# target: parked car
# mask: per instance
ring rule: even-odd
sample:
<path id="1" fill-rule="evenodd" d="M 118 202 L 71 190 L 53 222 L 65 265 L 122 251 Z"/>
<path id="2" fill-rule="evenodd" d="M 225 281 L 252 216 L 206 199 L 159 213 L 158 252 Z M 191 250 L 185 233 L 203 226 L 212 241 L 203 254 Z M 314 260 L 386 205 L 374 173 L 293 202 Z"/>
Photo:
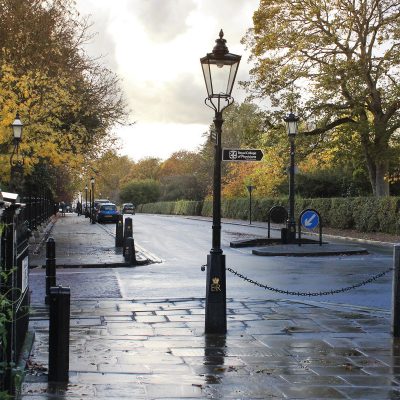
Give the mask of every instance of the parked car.
<path id="1" fill-rule="evenodd" d="M 131 203 L 124 203 L 122 206 L 122 214 L 130 214 L 134 215 L 135 213 L 135 206 Z"/>
<path id="2" fill-rule="evenodd" d="M 117 209 L 116 205 L 112 203 L 102 203 L 104 204 L 100 204 L 98 209 L 96 213 L 96 221 L 99 222 L 117 222 L 120 214 Z"/>
<path id="3" fill-rule="evenodd" d="M 97 219 L 97 213 L 99 210 L 101 204 L 114 204 L 108 199 L 94 199 L 94 208 L 93 210 L 95 219 Z M 89 208 L 91 207 L 89 204 Z"/>
<path id="4" fill-rule="evenodd" d="M 95 199 L 94 202 L 94 207 L 96 208 L 100 208 L 98 207 L 102 204 L 115 204 L 113 203 L 108 199 Z"/>

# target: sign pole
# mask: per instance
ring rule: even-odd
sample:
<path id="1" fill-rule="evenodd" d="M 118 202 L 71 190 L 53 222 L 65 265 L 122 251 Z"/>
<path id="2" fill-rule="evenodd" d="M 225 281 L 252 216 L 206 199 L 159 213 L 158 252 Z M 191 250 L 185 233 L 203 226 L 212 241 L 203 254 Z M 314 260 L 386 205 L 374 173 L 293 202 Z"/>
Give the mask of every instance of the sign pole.
<path id="1" fill-rule="evenodd" d="M 249 223 L 251 226 L 252 222 L 252 192 L 254 188 L 255 190 L 255 186 L 249 185 L 247 187 L 249 194 Z"/>

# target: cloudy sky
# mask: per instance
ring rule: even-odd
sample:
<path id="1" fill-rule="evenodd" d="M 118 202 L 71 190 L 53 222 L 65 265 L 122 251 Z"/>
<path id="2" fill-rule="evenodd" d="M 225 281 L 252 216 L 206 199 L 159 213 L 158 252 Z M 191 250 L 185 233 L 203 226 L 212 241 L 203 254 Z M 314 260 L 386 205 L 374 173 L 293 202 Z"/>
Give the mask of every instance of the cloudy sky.
<path id="1" fill-rule="evenodd" d="M 243 56 L 236 81 L 248 79 L 247 53 L 240 41 L 247 29 L 252 26 L 252 16 L 258 5 L 258 0 L 77 0 L 78 11 L 83 15 L 89 15 L 92 23 L 92 31 L 97 33 L 85 50 L 92 56 L 104 55 L 103 62 L 121 77 L 124 94 L 132 111 L 130 119 L 137 122 L 131 127 L 115 128 L 124 145 L 120 154 L 126 154 L 136 161 L 147 156 L 152 156 L 166 159 L 175 151 L 182 149 L 195 150 L 204 140 L 202 134 L 207 131 L 213 117 L 213 112 L 203 104 L 206 92 L 199 59 L 212 49 L 221 27 L 224 31 L 229 51 Z M 236 100 L 241 101 L 245 95 L 236 84 L 232 93 Z"/>

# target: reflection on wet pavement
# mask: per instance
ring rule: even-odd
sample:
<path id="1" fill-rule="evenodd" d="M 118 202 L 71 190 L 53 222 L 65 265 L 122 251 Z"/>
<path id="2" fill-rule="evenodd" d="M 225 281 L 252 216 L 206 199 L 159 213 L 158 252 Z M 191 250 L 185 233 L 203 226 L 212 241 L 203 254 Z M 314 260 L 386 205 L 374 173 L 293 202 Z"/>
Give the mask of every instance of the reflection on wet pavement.
<path id="1" fill-rule="evenodd" d="M 239 301 L 229 300 L 228 335 L 204 335 L 204 303 L 202 299 L 183 298 L 132 301 L 125 299 L 83 299 L 71 301 L 70 381 L 67 387 L 48 386 L 46 371 L 40 368 L 32 369 L 23 386 L 23 399 L 39 400 L 46 399 L 109 399 L 216 398 L 249 399 L 400 399 L 400 343 L 392 339 L 390 333 L 390 314 L 378 311 L 337 309 L 290 301 Z M 37 331 L 31 365 L 47 366 L 48 326 L 46 308 L 37 306 L 31 325 Z"/>

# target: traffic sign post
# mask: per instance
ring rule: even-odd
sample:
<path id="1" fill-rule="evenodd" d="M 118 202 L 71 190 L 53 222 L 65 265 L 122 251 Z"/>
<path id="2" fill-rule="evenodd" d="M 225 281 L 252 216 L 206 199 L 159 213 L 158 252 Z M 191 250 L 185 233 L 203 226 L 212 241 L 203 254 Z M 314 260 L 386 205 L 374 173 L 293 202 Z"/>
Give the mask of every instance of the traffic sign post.
<path id="1" fill-rule="evenodd" d="M 318 211 L 317 211 L 313 209 L 306 209 L 301 212 L 301 213 L 299 217 L 299 246 L 301 246 L 301 233 L 302 227 L 306 229 L 311 230 L 317 228 L 319 225 L 319 241 L 320 247 L 322 244 L 322 219 Z"/>
<path id="2" fill-rule="evenodd" d="M 257 187 L 250 185 L 247 186 L 247 187 L 249 194 L 249 223 L 251 226 L 252 222 L 252 191 Z"/>
<path id="3" fill-rule="evenodd" d="M 261 161 L 263 157 L 263 153 L 261 149 L 223 149 L 222 153 L 222 160 L 225 161 Z"/>

